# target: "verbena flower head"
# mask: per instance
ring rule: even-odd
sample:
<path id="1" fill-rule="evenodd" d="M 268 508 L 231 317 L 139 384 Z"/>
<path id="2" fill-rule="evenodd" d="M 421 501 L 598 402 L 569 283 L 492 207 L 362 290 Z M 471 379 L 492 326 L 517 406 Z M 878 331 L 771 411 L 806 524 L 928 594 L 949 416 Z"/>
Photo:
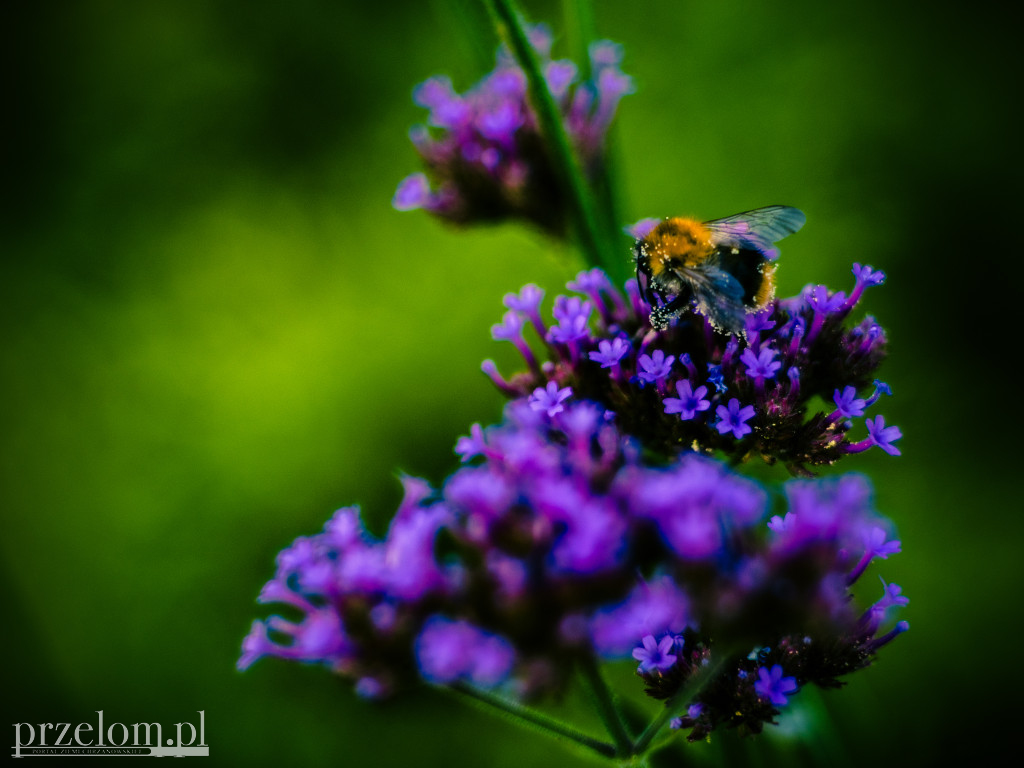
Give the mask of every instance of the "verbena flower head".
<path id="1" fill-rule="evenodd" d="M 358 694 L 379 699 L 421 680 L 437 684 L 469 683 L 479 687 L 503 686 L 526 698 L 562 689 L 582 658 L 634 658 L 647 693 L 659 699 L 669 698 L 710 662 L 723 661 L 722 671 L 690 704 L 699 715 L 677 722 L 696 739 L 722 724 L 744 725 L 757 732 L 803 684 L 838 685 L 837 678 L 865 666 L 900 627 L 880 636 L 888 609 L 907 603 L 897 585 L 884 585 L 882 599 L 862 612 L 855 609 L 850 590 L 870 563 L 900 551 L 887 522 L 872 510 L 868 483 L 857 475 L 825 480 L 793 480 L 787 487 L 788 509 L 770 517 L 772 501 L 764 488 L 711 459 L 689 452 L 666 464 L 651 465 L 602 404 L 578 399 L 566 388 L 510 402 L 503 423 L 486 428 L 476 426 L 457 445 L 464 464 L 436 491 L 420 480 L 405 478 L 405 496 L 385 538 L 377 541 L 364 531 L 357 508 L 338 510 L 319 535 L 299 539 L 279 555 L 277 573 L 260 594 L 261 602 L 281 604 L 287 614 L 256 622 L 242 647 L 241 669 L 265 655 L 324 665 L 352 681 Z"/>
<path id="2" fill-rule="evenodd" d="M 516 398 L 553 382 L 614 411 L 620 428 L 639 439 L 645 448 L 669 456 L 692 450 L 709 454 L 717 450 L 737 459 L 760 455 L 767 463 L 782 462 L 795 474 L 808 474 L 816 467 L 833 463 L 844 456 L 876 447 L 894 456 L 901 452 L 894 443 L 903 436 L 898 427 L 886 425 L 883 415 L 871 412 L 882 395 L 891 395 L 891 388 L 873 377 L 886 354 L 886 332 L 870 315 L 854 323 L 850 318 L 865 288 L 883 281 L 883 273 L 855 264 L 855 284 L 849 295 L 810 285 L 797 296 L 770 302 L 762 311 L 748 315 L 744 336 L 721 334 L 699 313 L 689 311 L 662 332 L 650 328 L 649 309 L 631 280 L 623 294 L 597 268 L 582 273 L 566 287 L 582 296 L 556 296 L 553 325 L 546 325 L 538 312 L 539 298 L 533 285 L 523 290 L 535 299 L 528 312 L 519 308 L 526 298 L 505 302 L 537 331 L 533 345 L 541 344 L 550 362 L 539 364 L 533 351 L 524 352 L 529 369 L 505 379 L 489 361 L 484 368 L 503 391 Z M 519 337 L 516 345 L 531 350 L 524 336 Z M 823 400 L 830 408 L 814 409 Z"/>
<path id="3" fill-rule="evenodd" d="M 564 236 L 568 219 L 567 201 L 562 198 L 560 178 L 540 133 L 535 112 L 529 101 L 526 76 L 504 47 L 498 51 L 496 68 L 464 93 L 458 93 L 447 76 L 432 77 L 414 89 L 414 101 L 430 111 L 426 123 L 412 128 L 411 137 L 427 172 L 414 174 L 401 181 L 392 203 L 398 210 L 424 209 L 438 217 L 459 224 L 517 219 L 529 221 L 554 235 Z M 606 135 L 622 96 L 632 92 L 632 81 L 619 69 L 622 47 L 605 40 L 590 45 L 589 77 L 583 80 L 575 63 L 550 57 L 552 38 L 546 26 L 533 26 L 530 36 L 550 92 L 561 113 L 565 128 L 586 176 L 597 179 L 603 167 Z"/>
<path id="4" fill-rule="evenodd" d="M 508 312 L 491 328 L 493 339 L 513 344 L 524 360 L 524 370 L 504 378 L 490 359 L 481 368 L 510 400 L 500 424 L 473 427 L 455 445 L 459 467 L 438 486 L 403 477 L 404 496 L 384 538 L 369 535 L 357 507 L 340 508 L 317 535 L 301 537 L 278 555 L 276 573 L 260 594 L 259 602 L 278 605 L 281 613 L 253 623 L 237 665 L 243 670 L 265 656 L 327 666 L 364 698 L 386 698 L 419 683 L 450 687 L 621 762 L 642 758 L 663 723 L 697 741 L 723 726 L 757 734 L 808 684 L 837 688 L 846 675 L 869 665 L 880 648 L 909 628 L 890 614 L 909 603 L 897 583 L 861 590 L 866 570 L 902 550 L 891 523 L 874 512 L 870 483 L 859 474 L 811 480 L 814 469 L 873 447 L 896 457 L 903 432 L 877 412 L 876 403 L 893 391 L 874 376 L 886 353 L 886 333 L 873 318 L 850 319 L 865 289 L 885 281 L 883 272 L 855 263 L 850 293 L 812 284 L 795 297 L 774 300 L 767 271 L 753 303 L 718 311 L 706 291 L 698 301 L 666 284 L 669 303 L 651 308 L 663 296 L 630 280 L 622 292 L 597 268 L 581 272 L 552 303 L 550 320 L 540 311 L 545 292 L 531 284 L 503 299 Z M 418 85 L 413 99 L 430 114 L 411 134 L 426 169 L 401 181 L 392 203 L 400 210 L 420 208 L 456 224 L 517 219 L 564 238 L 570 222 L 590 263 L 612 263 L 614 220 L 604 165 L 606 135 L 619 101 L 633 86 L 620 70 L 621 48 L 606 41 L 592 44 L 586 77 L 570 61 L 551 59 L 551 34 L 543 27 L 525 28 L 512 4 L 492 3 L 526 69 L 500 48 L 494 70 L 462 94 L 443 76 Z M 579 673 L 590 683 L 613 744 L 598 742 L 508 701 L 559 695 Z M 664 707 L 649 728 L 633 739 L 596 669 L 599 661 L 633 658 L 642 690 Z M 776 493 L 729 467 L 755 455 L 798 474 Z M 759 215 L 778 218 L 767 234 L 795 232 L 805 217 L 797 210 L 775 205 Z M 538 100 L 549 136 L 542 136 L 529 94 L 551 95 L 571 146 L 567 149 L 547 97 Z M 658 223 L 649 218 L 630 230 L 640 239 Z M 778 251 L 757 239 L 764 266 Z M 738 236 L 748 224 L 733 216 L 731 233 Z M 542 71 L 532 66 L 531 44 Z"/>

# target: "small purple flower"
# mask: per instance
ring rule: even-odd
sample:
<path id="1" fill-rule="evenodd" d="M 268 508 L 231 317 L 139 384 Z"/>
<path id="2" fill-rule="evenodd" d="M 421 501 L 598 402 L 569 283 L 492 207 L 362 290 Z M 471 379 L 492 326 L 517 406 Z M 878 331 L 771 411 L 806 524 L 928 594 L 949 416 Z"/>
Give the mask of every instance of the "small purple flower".
<path id="1" fill-rule="evenodd" d="M 762 312 L 751 313 L 746 316 L 745 323 L 748 336 L 771 330 L 776 326 L 776 322 L 772 320 L 770 311 L 760 311 Z"/>
<path id="2" fill-rule="evenodd" d="M 815 313 L 828 314 L 835 312 L 842 308 L 846 301 L 846 296 L 844 292 L 840 291 L 831 294 L 826 286 L 822 285 L 818 285 L 810 288 L 807 294 L 807 300 L 810 306 L 814 309 Z"/>
<path id="3" fill-rule="evenodd" d="M 591 269 L 582 271 L 572 280 L 567 283 L 566 287 L 571 290 L 586 294 L 590 296 L 596 295 L 604 291 L 609 291 L 613 289 L 610 281 L 606 274 L 599 268 L 593 268 Z"/>
<path id="4" fill-rule="evenodd" d="M 901 552 L 901 542 L 898 540 L 889 540 L 886 531 L 882 528 L 878 526 L 874 526 L 869 530 L 864 532 L 863 536 L 866 552 L 873 557 L 878 557 L 882 559 L 887 559 L 889 555 Z"/>
<path id="5" fill-rule="evenodd" d="M 701 385 L 694 390 L 689 379 L 683 379 L 676 382 L 676 388 L 679 398 L 668 397 L 663 400 L 665 412 L 671 414 L 677 412 L 682 420 L 693 419 L 698 412 L 709 410 L 711 403 L 703 397 L 707 394 L 707 387 Z"/>
<path id="6" fill-rule="evenodd" d="M 632 652 L 633 657 L 640 662 L 637 670 L 638 674 L 646 674 L 667 671 L 676 663 L 677 657 L 671 653 L 675 646 L 675 638 L 671 635 L 666 635 L 658 642 L 653 635 L 648 634 L 642 638 L 642 646 L 635 648 Z"/>
<path id="7" fill-rule="evenodd" d="M 512 293 L 506 294 L 502 302 L 510 309 L 522 312 L 529 315 L 538 311 L 540 303 L 544 296 L 544 290 L 531 283 L 523 286 L 519 294 Z"/>
<path id="8" fill-rule="evenodd" d="M 460 456 L 460 460 L 464 463 L 479 455 L 483 454 L 486 446 L 482 426 L 478 423 L 474 423 L 470 429 L 470 435 L 458 438 L 453 452 Z"/>
<path id="9" fill-rule="evenodd" d="M 555 301 L 553 312 L 558 324 L 548 329 L 547 338 L 551 341 L 561 343 L 569 343 L 587 337 L 589 333 L 588 324 L 592 308 L 591 303 L 574 296 L 572 297 L 558 296 Z"/>
<path id="10" fill-rule="evenodd" d="M 881 285 L 885 280 L 886 276 L 884 272 L 879 270 L 875 270 L 869 265 L 863 265 L 855 263 L 852 270 L 857 282 L 868 286 Z"/>
<path id="11" fill-rule="evenodd" d="M 897 540 L 888 540 L 886 530 L 876 525 L 866 526 L 861 527 L 861 537 L 865 550 L 861 558 L 846 579 L 847 584 L 853 584 L 860 576 L 874 558 L 887 559 L 889 555 L 899 553 L 901 549 L 901 542 Z"/>
<path id="12" fill-rule="evenodd" d="M 894 583 L 886 584 L 883 579 L 884 595 L 875 605 L 876 608 L 886 609 L 890 607 L 902 607 L 909 604 L 909 598 L 902 595 L 902 587 Z"/>
<path id="13" fill-rule="evenodd" d="M 533 410 L 546 413 L 548 417 L 552 417 L 556 414 L 564 410 L 563 402 L 572 396 L 572 389 L 568 387 L 560 389 L 555 381 L 549 381 L 545 387 L 537 387 L 528 400 L 530 406 Z"/>
<path id="14" fill-rule="evenodd" d="M 661 221 L 661 219 L 652 217 L 648 217 L 640 220 L 634 224 L 624 228 L 624 232 L 637 241 L 646 237 Z"/>
<path id="15" fill-rule="evenodd" d="M 432 200 L 432 196 L 428 178 L 422 173 L 417 173 L 409 176 L 401 181 L 395 193 L 392 203 L 395 209 L 402 211 L 412 210 L 420 208 L 428 208 Z"/>
<path id="16" fill-rule="evenodd" d="M 781 362 L 776 360 L 778 353 L 773 349 L 763 346 L 756 355 L 753 350 L 748 347 L 741 355 L 739 360 L 747 366 L 746 372 L 749 377 L 771 379 L 782 366 Z"/>
<path id="17" fill-rule="evenodd" d="M 598 344 L 598 351 L 593 351 L 588 354 L 590 359 L 600 364 L 602 368 L 610 368 L 618 364 L 623 357 L 630 351 L 630 345 L 628 340 L 622 337 L 616 337 L 612 340 L 602 339 Z"/>
<path id="18" fill-rule="evenodd" d="M 421 674 L 426 680 L 436 683 L 449 683 L 462 679 L 486 687 L 493 687 L 501 683 L 510 673 L 514 659 L 514 650 L 503 638 L 483 631 L 464 621 L 455 621 L 435 615 L 426 622 L 416 641 L 415 651 Z"/>
<path id="19" fill-rule="evenodd" d="M 783 677 L 784 672 L 781 665 L 775 664 L 769 669 L 760 666 L 757 671 L 758 677 L 754 684 L 754 689 L 758 696 L 769 699 L 773 706 L 785 706 L 788 702 L 787 695 L 796 692 L 798 687 L 795 677 Z"/>
<path id="20" fill-rule="evenodd" d="M 674 355 L 666 355 L 661 349 L 654 350 L 653 355 L 641 354 L 638 359 L 639 370 L 638 377 L 642 380 L 649 383 L 657 383 L 667 378 L 676 359 Z"/>
<path id="21" fill-rule="evenodd" d="M 857 391 L 855 387 L 851 386 L 847 386 L 841 391 L 837 388 L 832 396 L 838 411 L 844 418 L 851 418 L 858 417 L 863 415 L 866 404 L 865 400 L 857 397 Z"/>
<path id="22" fill-rule="evenodd" d="M 493 325 L 491 329 L 492 338 L 496 340 L 501 340 L 514 341 L 522 338 L 522 332 L 524 325 L 523 317 L 519 313 L 512 311 L 508 311 L 504 315 L 500 324 Z"/>
<path id="23" fill-rule="evenodd" d="M 571 61 L 552 61 L 545 67 L 544 74 L 548 87 L 556 101 L 562 99 L 577 76 L 577 67 Z"/>
<path id="24" fill-rule="evenodd" d="M 872 419 L 867 419 L 865 423 L 867 427 L 871 443 L 880 448 L 887 453 L 894 456 L 902 455 L 900 450 L 891 444 L 902 437 L 902 433 L 899 427 L 893 426 L 886 427 L 883 415 L 879 415 Z"/>
<path id="25" fill-rule="evenodd" d="M 724 435 L 731 432 L 736 439 L 741 439 L 746 435 L 752 432 L 752 428 L 746 422 L 756 414 L 753 405 L 742 406 L 737 398 L 731 398 L 727 406 L 721 404 L 717 407 L 716 412 L 720 420 L 716 426 L 720 434 Z"/>

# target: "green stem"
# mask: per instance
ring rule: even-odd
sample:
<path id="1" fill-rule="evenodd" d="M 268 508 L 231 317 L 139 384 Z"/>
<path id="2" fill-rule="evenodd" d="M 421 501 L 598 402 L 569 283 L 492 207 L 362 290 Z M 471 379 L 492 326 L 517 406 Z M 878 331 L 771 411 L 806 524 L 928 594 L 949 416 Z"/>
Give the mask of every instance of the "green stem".
<path id="1" fill-rule="evenodd" d="M 598 212 L 598 223 L 603 226 L 603 235 L 613 254 L 619 251 L 623 254 L 628 253 L 629 241 L 624 236 L 618 211 L 621 206 L 619 196 L 617 148 L 614 136 L 615 128 L 613 124 L 608 129 L 605 139 L 605 148 L 597 168 L 590 168 L 592 196 Z M 592 80 L 592 72 L 589 47 L 598 37 L 594 17 L 592 0 L 563 0 L 563 11 L 571 45 L 572 56 L 579 66 L 581 81 Z M 610 265 L 614 271 L 608 273 L 617 284 L 625 275 L 619 273 L 628 261 L 623 257 Z"/>
<path id="2" fill-rule="evenodd" d="M 505 39 L 526 76 L 532 101 L 541 131 L 545 138 L 554 163 L 560 174 L 574 221 L 576 232 L 587 263 L 614 273 L 616 262 L 612 248 L 599 224 L 596 204 L 589 189 L 583 172 L 574 154 L 558 108 L 547 86 L 535 51 L 529 40 L 522 18 L 513 0 L 487 0 L 501 36 Z"/>
<path id="3" fill-rule="evenodd" d="M 463 682 L 451 683 L 447 688 L 498 710 L 509 716 L 518 723 L 531 725 L 548 734 L 557 738 L 564 738 L 609 758 L 616 756 L 616 748 L 609 744 L 586 735 L 572 727 L 542 713 Z"/>
<path id="4" fill-rule="evenodd" d="M 566 26 L 572 46 L 571 51 L 573 59 L 578 64 L 581 80 L 586 81 L 591 79 L 591 63 L 589 53 L 589 45 L 596 37 L 591 0 L 563 0 L 563 10 Z"/>
<path id="5" fill-rule="evenodd" d="M 612 695 L 592 655 L 586 654 L 580 660 L 580 666 L 582 674 L 588 681 L 600 716 L 615 745 L 617 754 L 623 756 L 631 754 L 633 746 L 631 737 L 626 728 L 620 712 L 616 706 Z"/>

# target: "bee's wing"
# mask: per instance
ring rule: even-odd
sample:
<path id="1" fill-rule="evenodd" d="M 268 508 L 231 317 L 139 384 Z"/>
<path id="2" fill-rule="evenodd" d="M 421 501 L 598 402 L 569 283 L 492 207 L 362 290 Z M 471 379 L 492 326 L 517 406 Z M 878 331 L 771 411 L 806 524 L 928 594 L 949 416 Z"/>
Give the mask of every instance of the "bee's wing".
<path id="1" fill-rule="evenodd" d="M 778 251 L 773 245 L 788 235 L 797 231 L 804 225 L 806 218 L 803 212 L 790 206 L 774 205 L 753 210 L 720 219 L 704 222 L 711 232 L 711 240 L 714 245 L 756 250 L 769 260 L 777 259 Z"/>
<path id="2" fill-rule="evenodd" d="M 692 276 L 691 281 L 697 311 L 706 316 L 713 326 L 728 333 L 740 334 L 744 332 L 747 308 L 743 302 L 744 290 L 739 281 L 726 271 L 716 266 L 707 265 L 700 270 L 699 276 Z"/>

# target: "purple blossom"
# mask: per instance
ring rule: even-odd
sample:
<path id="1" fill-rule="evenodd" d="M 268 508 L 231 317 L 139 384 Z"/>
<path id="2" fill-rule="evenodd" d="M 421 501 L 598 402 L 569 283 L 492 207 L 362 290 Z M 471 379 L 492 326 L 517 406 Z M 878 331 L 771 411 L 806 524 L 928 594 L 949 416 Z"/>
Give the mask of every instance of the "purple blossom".
<path id="1" fill-rule="evenodd" d="M 491 330 L 492 337 L 496 340 L 503 340 L 514 341 L 522 338 L 522 332 L 524 325 L 524 321 L 522 317 L 518 312 L 510 311 L 505 313 L 501 323 L 493 326 Z"/>
<path id="2" fill-rule="evenodd" d="M 590 301 L 583 301 L 577 297 L 569 297 L 559 296 L 556 300 L 553 312 L 558 324 L 549 329 L 547 335 L 548 340 L 561 343 L 568 343 L 585 338 L 589 335 L 588 325 L 592 307 Z"/>
<path id="3" fill-rule="evenodd" d="M 788 702 L 787 695 L 797 691 L 798 685 L 795 677 L 784 677 L 784 672 L 781 665 L 775 664 L 769 669 L 760 666 L 757 671 L 758 679 L 754 684 L 754 689 L 758 696 L 768 699 L 773 706 L 785 706 Z"/>
<path id="4" fill-rule="evenodd" d="M 771 319 L 771 312 L 764 311 L 746 314 L 745 323 L 748 337 L 768 331 L 772 330 L 776 325 L 775 321 Z"/>
<path id="5" fill-rule="evenodd" d="M 486 687 L 493 687 L 501 683 L 510 673 L 514 659 L 514 651 L 505 639 L 486 632 L 464 621 L 455 621 L 436 615 L 426 622 L 416 641 L 415 652 L 421 675 L 428 681 L 436 683 L 450 683 L 460 679 Z"/>
<path id="6" fill-rule="evenodd" d="M 592 618 L 590 628 L 592 641 L 596 650 L 603 656 L 613 657 L 627 655 L 645 635 L 681 634 L 686 627 L 689 616 L 689 600 L 680 588 L 668 577 L 662 577 L 651 581 L 638 584 L 624 601 L 616 605 L 600 609 Z"/>
<path id="7" fill-rule="evenodd" d="M 775 359 L 778 353 L 773 349 L 763 346 L 757 354 L 750 347 L 741 354 L 740 359 L 747 367 L 745 372 L 752 378 L 772 379 L 783 364 Z"/>
<path id="8" fill-rule="evenodd" d="M 658 218 L 648 217 L 640 220 L 628 227 L 624 228 L 624 232 L 634 239 L 639 240 L 647 236 L 662 219 Z"/>
<path id="9" fill-rule="evenodd" d="M 724 435 L 730 433 L 737 439 L 741 439 L 753 430 L 746 422 L 755 415 L 755 409 L 750 405 L 742 406 L 737 398 L 731 398 L 727 406 L 721 405 L 717 407 L 716 412 L 720 420 L 716 426 L 719 432 Z"/>
<path id="10" fill-rule="evenodd" d="M 547 150 L 527 92 L 526 77 L 508 51 L 500 47 L 495 69 L 462 94 L 456 92 L 447 76 L 431 77 L 413 90 L 413 101 L 429 111 L 425 125 L 416 126 L 410 135 L 428 173 L 403 183 L 393 201 L 400 211 L 421 207 L 447 220 L 461 224 L 510 219 L 526 220 L 557 237 L 567 236 L 570 202 L 558 192 L 558 173 Z M 541 68 L 584 169 L 594 175 L 602 168 L 606 134 L 622 96 L 632 90 L 631 80 L 619 71 L 619 61 L 608 55 L 608 44 L 595 48 L 602 63 L 591 65 L 592 79 L 581 82 L 576 65 L 569 61 L 550 59 L 551 35 L 536 26 L 529 35 L 539 57 Z"/>
<path id="11" fill-rule="evenodd" d="M 806 299 L 809 305 L 814 309 L 815 313 L 828 314 L 833 313 L 843 308 L 846 301 L 846 296 L 844 292 L 840 291 L 832 293 L 825 285 L 817 285 L 810 288 L 806 295 Z"/>
<path id="12" fill-rule="evenodd" d="M 837 388 L 834 393 L 833 398 L 839 413 L 846 418 L 852 418 L 862 416 L 864 412 L 866 401 L 856 397 L 857 391 L 855 387 L 851 386 L 847 386 L 841 391 Z"/>
<path id="13" fill-rule="evenodd" d="M 544 291 L 532 283 L 524 285 L 519 294 L 512 293 L 506 294 L 503 300 L 505 307 L 531 315 L 537 312 L 544 295 Z"/>
<path id="14" fill-rule="evenodd" d="M 777 705 L 793 689 L 771 667 L 781 660 L 794 678 L 831 686 L 834 677 L 865 665 L 875 651 L 907 628 L 904 622 L 880 635 L 886 608 L 906 604 L 897 587 L 858 617 L 851 607 L 845 554 L 863 545 L 866 559 L 894 554 L 899 546 L 884 535 L 885 523 L 870 510 L 870 489 L 860 476 L 791 482 L 787 487 L 789 507 L 770 521 L 771 537 L 760 536 L 767 505 L 766 490 L 710 458 L 689 454 L 661 466 L 651 466 L 603 406 L 566 397 L 553 417 L 521 398 L 509 404 L 500 425 L 472 428 L 467 447 L 481 461 L 458 469 L 437 492 L 423 481 L 405 477 L 405 496 L 383 540 L 367 534 L 354 507 L 340 508 L 317 536 L 301 537 L 278 557 L 278 571 L 260 595 L 261 602 L 285 603 L 300 619 L 257 622 L 243 644 L 240 667 L 266 656 L 325 665 L 353 682 L 357 695 L 377 698 L 393 695 L 417 681 L 409 662 L 414 659 L 423 679 L 439 684 L 499 685 L 513 678 L 514 688 L 534 696 L 557 688 L 567 673 L 566 649 L 606 657 L 636 656 L 647 691 L 661 699 L 672 697 L 694 668 L 707 665 L 719 642 L 765 635 L 776 638 L 757 668 L 747 660 L 721 673 L 731 693 L 693 701 L 678 726 L 693 729 L 687 738 L 700 738 L 753 694 Z M 745 717 L 758 728 L 768 710 L 753 709 Z M 827 656 L 803 651 L 821 642 L 830 649 Z M 816 627 L 813 638 L 805 639 L 806 626 Z"/>
<path id="15" fill-rule="evenodd" d="M 665 413 L 678 413 L 682 420 L 693 419 L 698 412 L 705 411 L 710 408 L 711 402 L 704 398 L 707 393 L 707 387 L 702 385 L 693 390 L 689 379 L 682 379 L 676 382 L 676 390 L 679 397 L 675 398 L 668 397 L 663 400 Z"/>
<path id="16" fill-rule="evenodd" d="M 634 476 L 635 481 L 630 497 L 630 507 L 636 515 L 649 518 L 654 521 L 666 543 L 677 556 L 687 561 L 709 558 L 722 553 L 724 528 L 741 528 L 753 525 L 760 521 L 765 509 L 765 494 L 756 485 L 740 477 L 723 472 L 721 465 L 691 454 L 672 468 L 660 471 L 650 470 Z"/>
<path id="17" fill-rule="evenodd" d="M 872 286 L 882 284 L 886 277 L 885 273 L 879 270 L 875 270 L 869 265 L 863 265 L 855 263 L 852 270 L 857 282 Z"/>
<path id="18" fill-rule="evenodd" d="M 796 475 L 806 473 L 877 444 L 870 439 L 854 443 L 849 438 L 854 413 L 866 411 L 889 387 L 876 379 L 874 394 L 863 398 L 857 393 L 885 355 L 886 335 L 870 317 L 849 329 L 843 327 L 852 305 L 839 306 L 843 296 L 822 286 L 810 286 L 797 297 L 777 300 L 747 318 L 747 337 L 721 334 L 705 321 L 679 323 L 660 333 L 648 324 L 650 309 L 644 302 L 635 279 L 627 282 L 625 295 L 613 287 L 598 269 L 581 271 L 567 286 L 587 297 L 558 296 L 555 301 L 556 326 L 543 334 L 549 362 L 541 363 L 530 349 L 523 353 L 527 371 L 508 380 L 488 371 L 500 390 L 514 397 L 528 396 L 537 387 L 555 379 L 560 386 L 570 385 L 618 414 L 625 429 L 643 439 L 646 447 L 669 455 L 693 448 L 722 451 L 737 462 L 758 456 L 770 463 L 781 463 Z M 712 418 L 677 418 L 678 385 L 686 378 L 692 391 L 703 385 Z M 816 416 L 815 398 L 834 399 L 837 408 L 826 419 Z M 649 414 L 653 396 L 661 399 L 660 417 Z M 731 417 L 728 403 L 735 398 L 743 412 Z M 707 375 L 702 382 L 698 370 L 706 365 Z"/>
<path id="19" fill-rule="evenodd" d="M 849 310 L 860 298 L 867 287 L 883 284 L 885 280 L 885 273 L 881 271 L 877 271 L 868 265 L 862 265 L 855 263 L 852 270 L 856 280 L 855 286 L 850 296 L 846 301 L 845 308 Z"/>
<path id="20" fill-rule="evenodd" d="M 610 368 L 617 365 L 626 353 L 630 351 L 630 345 L 627 339 L 620 337 L 616 337 L 610 340 L 602 339 L 598 344 L 598 351 L 593 351 L 589 353 L 589 359 L 599 363 L 602 368 Z"/>
<path id="21" fill-rule="evenodd" d="M 483 454 L 486 447 L 483 430 L 479 423 L 474 423 L 470 429 L 470 435 L 458 438 L 454 451 L 460 458 L 463 463 L 469 461 L 475 457 Z"/>
<path id="22" fill-rule="evenodd" d="M 887 559 L 889 555 L 899 553 L 901 549 L 901 542 L 897 540 L 888 540 L 886 531 L 878 525 L 867 523 L 860 528 L 860 537 L 864 547 L 864 553 L 856 565 L 846 578 L 846 583 L 850 585 L 856 582 L 874 558 Z"/>
<path id="23" fill-rule="evenodd" d="M 429 181 L 424 173 L 415 173 L 402 180 L 395 193 L 392 203 L 395 208 L 400 211 L 414 210 L 420 208 L 430 208 L 434 199 L 430 189 Z"/>
<path id="24" fill-rule="evenodd" d="M 902 432 L 898 427 L 894 426 L 885 427 L 884 416 L 879 415 L 872 419 L 867 419 L 865 423 L 868 430 L 870 442 L 880 448 L 888 454 L 896 456 L 901 455 L 901 451 L 891 444 L 902 437 Z"/>
<path id="25" fill-rule="evenodd" d="M 539 387 L 535 389 L 529 400 L 530 407 L 537 411 L 546 413 L 549 418 L 565 409 L 563 404 L 572 394 L 571 387 L 560 388 L 553 380 L 544 387 Z"/>
<path id="26" fill-rule="evenodd" d="M 676 358 L 672 355 L 666 356 L 661 349 L 654 351 L 652 355 L 641 354 L 638 359 L 638 377 L 643 381 L 650 383 L 659 383 L 668 377 Z"/>
<path id="27" fill-rule="evenodd" d="M 597 267 L 589 270 L 584 270 L 577 274 L 576 278 L 568 283 L 566 287 L 570 289 L 587 295 L 593 298 L 602 292 L 613 290 L 611 282 L 605 273 Z"/>
<path id="28" fill-rule="evenodd" d="M 640 675 L 666 671 L 674 665 L 677 657 L 671 653 L 675 646 L 675 638 L 671 635 L 666 635 L 659 641 L 652 635 L 645 635 L 642 639 L 642 646 L 635 648 L 632 652 L 633 657 L 640 662 L 637 671 Z"/>
<path id="29" fill-rule="evenodd" d="M 901 552 L 901 543 L 897 540 L 889 540 L 886 531 L 882 528 L 878 526 L 874 526 L 864 532 L 863 537 L 866 553 L 873 557 L 877 557 L 885 559 L 890 555 Z"/>

